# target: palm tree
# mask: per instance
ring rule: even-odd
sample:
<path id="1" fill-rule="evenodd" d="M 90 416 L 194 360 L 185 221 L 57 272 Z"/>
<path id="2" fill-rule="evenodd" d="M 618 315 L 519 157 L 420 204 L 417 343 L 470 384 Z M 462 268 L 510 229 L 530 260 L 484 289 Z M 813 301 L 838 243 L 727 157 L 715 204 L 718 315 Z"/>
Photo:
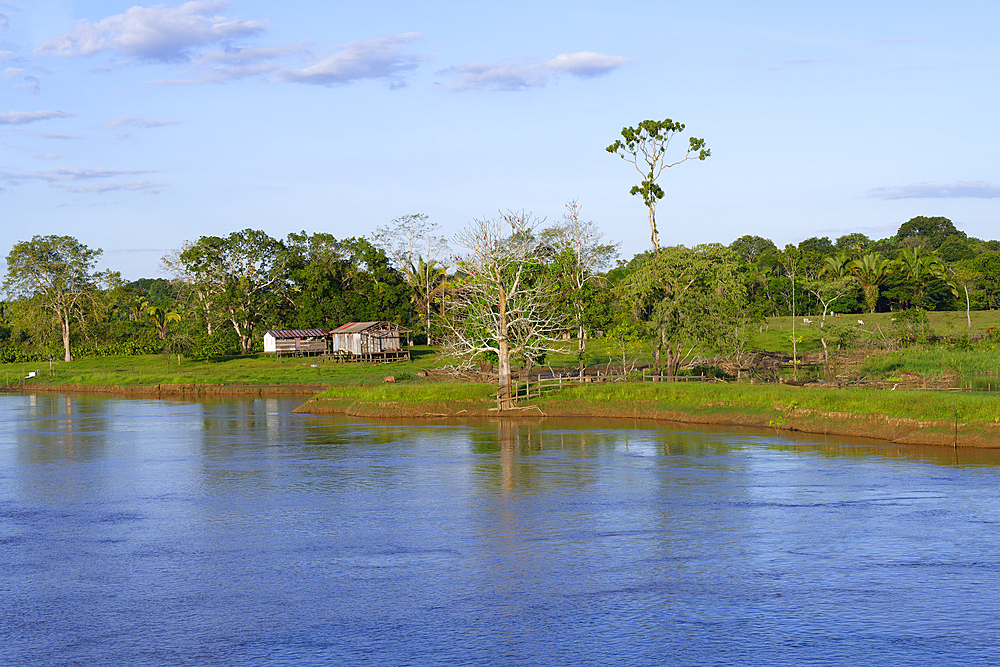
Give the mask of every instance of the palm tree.
<path id="1" fill-rule="evenodd" d="M 433 259 L 425 261 L 419 254 L 415 265 L 412 261 L 406 269 L 406 279 L 414 292 L 412 299 L 425 317 L 426 333 L 430 341 L 430 331 L 431 309 L 435 297 L 441 294 L 445 288 L 446 268 Z"/>
<path id="2" fill-rule="evenodd" d="M 945 267 L 938 257 L 931 252 L 926 251 L 923 247 L 918 246 L 911 248 L 905 248 L 900 251 L 898 262 L 902 273 L 917 286 L 913 298 L 913 306 L 921 306 L 928 281 L 934 278 L 944 279 L 945 273 Z"/>
<path id="3" fill-rule="evenodd" d="M 881 284 L 886 280 L 891 271 L 891 262 L 876 251 L 865 255 L 858 259 L 851 262 L 848 267 L 854 278 L 859 282 L 863 289 L 866 303 L 871 313 L 875 312 Z"/>
<path id="4" fill-rule="evenodd" d="M 160 339 L 165 340 L 169 323 L 182 319 L 179 314 L 171 310 L 167 310 L 157 306 L 150 306 L 146 311 L 150 319 L 156 328 Z"/>

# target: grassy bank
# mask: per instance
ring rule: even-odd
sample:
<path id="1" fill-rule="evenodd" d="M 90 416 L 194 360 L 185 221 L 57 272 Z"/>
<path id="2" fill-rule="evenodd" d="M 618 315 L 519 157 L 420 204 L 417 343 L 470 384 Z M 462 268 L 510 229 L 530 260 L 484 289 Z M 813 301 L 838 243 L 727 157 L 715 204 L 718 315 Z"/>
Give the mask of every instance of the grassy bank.
<path id="1" fill-rule="evenodd" d="M 765 427 L 770 429 L 836 435 L 879 438 L 900 443 L 1000 447 L 1000 411 L 994 398 L 986 394 L 858 389 L 807 388 L 740 384 L 629 384 L 594 384 L 566 387 L 545 397 L 520 402 L 517 409 L 504 416 L 607 417 L 668 420 L 685 423 Z M 333 387 L 302 405 L 298 412 L 340 414 L 362 417 L 427 417 L 498 416 L 491 386 L 454 383 L 439 386 Z"/>
<path id="2" fill-rule="evenodd" d="M 173 384 L 226 386 L 234 385 L 342 385 L 381 384 L 385 377 L 391 375 L 400 381 L 416 378 L 420 372 L 440 364 L 440 359 L 429 347 L 414 348 L 412 361 L 383 364 L 318 362 L 313 358 L 302 357 L 278 359 L 262 354 L 195 361 L 175 355 L 153 355 L 81 358 L 70 362 L 0 364 L 0 375 L 6 386 L 16 384 L 30 372 L 37 372 L 36 377 L 26 381 L 31 386 L 42 388 L 49 386 L 136 387 Z"/>

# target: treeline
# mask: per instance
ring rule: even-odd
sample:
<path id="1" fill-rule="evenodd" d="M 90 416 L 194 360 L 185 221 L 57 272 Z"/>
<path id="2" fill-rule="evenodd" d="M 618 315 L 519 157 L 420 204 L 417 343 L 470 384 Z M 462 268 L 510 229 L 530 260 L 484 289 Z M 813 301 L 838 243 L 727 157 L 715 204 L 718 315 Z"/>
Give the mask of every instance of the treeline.
<path id="1" fill-rule="evenodd" d="M 17 244 L 7 256 L 6 297 L 0 308 L 0 362 L 70 358 L 74 355 L 110 355 L 172 352 L 201 357 L 259 352 L 265 329 L 332 328 L 353 321 L 390 320 L 410 330 L 416 342 L 435 341 L 456 328 L 449 318 L 464 317 L 448 309 L 467 279 L 461 253 L 455 255 L 425 215 L 402 216 L 368 237 L 338 239 L 327 233 L 294 233 L 281 240 L 250 228 L 221 237 L 204 236 L 162 259 L 168 277 L 124 282 L 118 273 L 93 270 L 100 254 L 71 237 L 41 236 Z M 675 372 L 697 344 L 736 357 L 747 348 L 754 326 L 768 316 L 794 314 L 800 316 L 910 309 L 942 310 L 995 308 L 1000 297 L 1000 242 L 970 238 L 947 219 L 919 217 L 904 223 L 892 238 L 873 240 L 857 232 L 836 239 L 812 238 L 779 249 L 770 239 L 746 235 L 727 245 L 661 248 L 622 261 L 617 244 L 604 242 L 595 224 L 581 219 L 578 205 L 571 201 L 561 221 L 533 229 L 517 242 L 532 253 L 530 284 L 554 286 L 545 308 L 576 343 L 581 365 L 587 361 L 585 339 L 603 336 L 612 341 L 627 365 L 630 346 L 652 343 L 657 366 Z"/>

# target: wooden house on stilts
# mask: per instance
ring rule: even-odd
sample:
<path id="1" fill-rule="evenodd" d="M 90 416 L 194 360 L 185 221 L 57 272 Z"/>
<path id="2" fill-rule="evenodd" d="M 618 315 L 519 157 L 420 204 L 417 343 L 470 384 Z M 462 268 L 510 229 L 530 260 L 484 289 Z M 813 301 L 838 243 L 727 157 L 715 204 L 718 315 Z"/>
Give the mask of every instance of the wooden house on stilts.
<path id="1" fill-rule="evenodd" d="M 411 359 L 408 347 L 404 346 L 401 337 L 406 331 L 394 323 L 386 321 L 376 322 L 356 322 L 344 324 L 330 332 L 332 354 L 339 356 L 346 361 L 389 361 Z"/>
<path id="2" fill-rule="evenodd" d="M 327 352 L 327 333 L 320 329 L 298 329 L 296 330 L 272 330 L 265 333 L 263 339 L 265 353 L 272 353 L 279 357 L 283 355 L 290 356 L 321 355 Z"/>

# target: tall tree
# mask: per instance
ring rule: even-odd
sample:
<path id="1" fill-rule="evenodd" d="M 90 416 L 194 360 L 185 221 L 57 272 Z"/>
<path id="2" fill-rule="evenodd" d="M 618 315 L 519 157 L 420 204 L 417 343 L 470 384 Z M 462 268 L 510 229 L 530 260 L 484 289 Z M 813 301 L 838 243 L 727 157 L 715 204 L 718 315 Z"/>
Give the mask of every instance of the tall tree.
<path id="1" fill-rule="evenodd" d="M 739 315 L 746 310 L 745 288 L 738 270 L 741 261 L 734 252 L 717 243 L 689 248 L 683 246 L 667 247 L 655 253 L 645 253 L 632 260 L 636 267 L 623 284 L 624 296 L 632 301 L 643 314 L 653 335 L 654 363 L 657 376 L 664 371 L 673 378 L 699 345 L 720 345 L 725 333 L 737 329 Z"/>
<path id="2" fill-rule="evenodd" d="M 99 277 L 94 271 L 96 261 L 102 254 L 102 249 L 90 249 L 71 236 L 36 236 L 30 241 L 23 241 L 15 244 L 7 257 L 7 276 L 3 284 L 4 290 L 13 297 L 28 298 L 37 297 L 42 307 L 52 313 L 59 326 L 64 350 L 64 360 L 68 362 L 73 360 L 71 349 L 71 324 L 75 321 L 82 321 L 98 290 L 97 281 Z"/>
<path id="3" fill-rule="evenodd" d="M 469 363 L 484 355 L 495 354 L 498 361 L 498 401 L 500 409 L 511 409 L 515 402 L 511 389 L 511 360 L 520 357 L 529 363 L 544 354 L 558 349 L 558 335 L 565 325 L 554 304 L 555 285 L 542 263 L 534 237 L 535 230 L 544 222 L 526 213 L 508 212 L 495 218 L 475 220 L 455 237 L 455 244 L 467 252 L 458 257 L 456 280 L 448 305 L 450 313 L 448 351 Z"/>
<path id="4" fill-rule="evenodd" d="M 684 131 L 685 125 L 674 121 L 669 118 L 661 121 L 644 120 L 635 127 L 624 127 L 621 132 L 622 137 L 606 148 L 607 152 L 617 155 L 634 166 L 642 180 L 630 189 L 630 194 L 641 196 L 648 210 L 651 233 L 651 240 L 654 250 L 659 250 L 659 240 L 655 214 L 657 204 L 664 196 L 664 191 L 657 181 L 664 170 L 692 159 L 704 160 L 711 155 L 710 149 L 706 148 L 704 139 L 690 137 L 688 147 L 683 157 L 672 162 L 666 157 L 669 145 L 674 136 Z"/>
<path id="5" fill-rule="evenodd" d="M 402 275 L 413 292 L 411 302 L 421 313 L 426 335 L 430 337 L 432 303 L 443 290 L 448 267 L 445 258 L 448 247 L 447 239 L 437 234 L 439 224 L 431 221 L 426 214 L 410 214 L 396 218 L 388 225 L 378 227 L 372 237 L 374 244 L 384 250 L 394 266 Z"/>
<path id="6" fill-rule="evenodd" d="M 908 239 L 916 240 L 926 245 L 928 250 L 937 250 L 949 236 L 957 235 L 961 238 L 965 238 L 966 234 L 957 229 L 949 218 L 939 216 L 935 217 L 916 216 L 900 226 L 895 237 L 895 242 L 900 243 Z"/>
<path id="7" fill-rule="evenodd" d="M 582 372 L 586 350 L 587 333 L 585 329 L 588 307 L 592 303 L 595 291 L 606 285 L 606 280 L 600 273 L 617 254 L 620 244 L 602 242 L 603 234 L 592 221 L 583 220 L 580 215 L 580 205 L 576 199 L 567 203 L 564 215 L 558 223 L 542 232 L 541 241 L 552 249 L 551 267 L 558 285 L 559 300 L 566 308 L 571 323 L 576 330 L 578 354 Z"/>
<path id="8" fill-rule="evenodd" d="M 870 313 L 874 313 L 878 302 L 880 287 L 888 277 L 891 270 L 891 262 L 883 257 L 880 253 L 872 252 L 864 255 L 848 264 L 848 268 L 854 277 L 863 288 L 865 301 Z"/>
<path id="9" fill-rule="evenodd" d="M 383 249 L 375 246 L 362 236 L 339 240 L 327 233 L 308 234 L 304 232 L 289 234 L 283 245 L 282 262 L 286 270 L 286 280 L 283 287 L 284 305 L 282 321 L 300 327 L 335 326 L 354 321 L 390 320 L 401 324 L 406 322 L 408 288 L 400 272 L 393 268 Z"/>
<path id="10" fill-rule="evenodd" d="M 273 306 L 276 299 L 276 290 L 284 278 L 284 267 L 280 256 L 281 244 L 262 231 L 248 229 L 223 237 L 206 236 L 185 247 L 178 257 L 185 273 L 194 284 L 211 312 L 219 314 L 230 324 L 239 338 L 242 352 L 248 355 L 252 350 L 255 330 Z"/>

